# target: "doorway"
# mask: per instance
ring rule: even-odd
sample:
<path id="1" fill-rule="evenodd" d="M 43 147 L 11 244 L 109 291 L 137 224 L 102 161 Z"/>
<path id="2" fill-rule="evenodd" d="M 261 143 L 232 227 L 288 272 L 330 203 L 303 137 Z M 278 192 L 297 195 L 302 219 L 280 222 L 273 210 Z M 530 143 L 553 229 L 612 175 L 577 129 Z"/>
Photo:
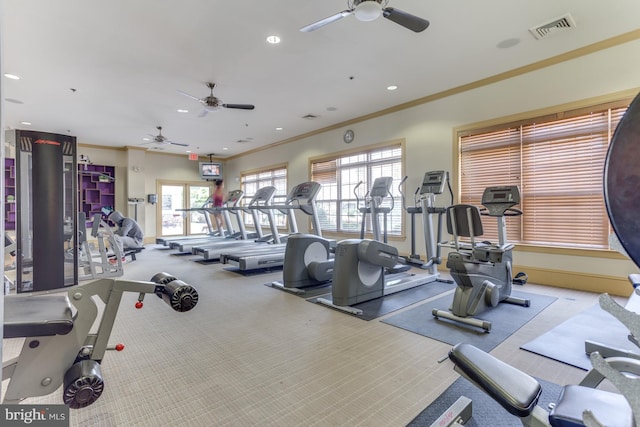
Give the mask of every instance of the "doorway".
<path id="1" fill-rule="evenodd" d="M 191 183 L 172 183 L 159 183 L 159 217 L 157 222 L 160 226 L 157 235 L 162 236 L 196 235 L 201 234 L 207 234 L 213 231 L 210 227 L 211 222 L 206 213 L 194 211 L 180 211 L 180 209 L 186 209 L 199 208 L 203 206 L 212 192 L 211 186 Z"/>

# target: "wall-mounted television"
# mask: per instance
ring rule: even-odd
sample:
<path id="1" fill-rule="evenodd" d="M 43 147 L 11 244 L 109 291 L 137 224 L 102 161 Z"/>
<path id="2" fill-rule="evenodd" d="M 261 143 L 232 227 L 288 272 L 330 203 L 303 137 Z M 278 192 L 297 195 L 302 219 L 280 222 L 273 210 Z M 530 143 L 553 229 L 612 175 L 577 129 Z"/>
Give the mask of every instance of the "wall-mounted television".
<path id="1" fill-rule="evenodd" d="M 222 163 L 216 162 L 199 162 L 200 173 L 200 177 L 204 180 L 208 180 L 209 181 L 221 179 L 223 178 L 222 169 Z"/>

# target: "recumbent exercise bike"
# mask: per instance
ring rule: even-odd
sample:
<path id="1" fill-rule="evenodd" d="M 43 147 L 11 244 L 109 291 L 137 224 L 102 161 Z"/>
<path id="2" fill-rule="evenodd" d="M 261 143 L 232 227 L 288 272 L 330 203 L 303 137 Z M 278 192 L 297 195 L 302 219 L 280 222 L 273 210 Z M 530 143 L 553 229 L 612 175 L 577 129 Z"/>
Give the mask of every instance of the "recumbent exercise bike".
<path id="1" fill-rule="evenodd" d="M 489 333 L 492 322 L 472 317 L 503 302 L 511 303 L 527 307 L 531 304 L 529 300 L 511 296 L 512 284 L 512 252 L 514 245 L 507 243 L 505 216 L 515 216 L 522 215 L 521 211 L 512 207 L 520 203 L 520 194 L 517 186 L 498 186 L 485 188 L 482 198 L 482 205 L 486 207 L 482 211 L 475 206 L 466 204 L 457 204 L 447 208 L 447 229 L 455 241 L 445 244 L 455 250 L 449 253 L 446 265 L 457 285 L 452 303 L 449 310 L 433 309 L 432 314 L 437 318 L 444 318 L 478 327 Z M 477 242 L 475 239 L 483 235 L 483 229 L 480 214 L 497 218 L 499 243 L 495 244 L 490 242 Z M 523 285 L 526 281 L 526 274 L 520 273 L 516 276 Z M 470 243 L 460 242 L 459 237 L 470 237 Z"/>

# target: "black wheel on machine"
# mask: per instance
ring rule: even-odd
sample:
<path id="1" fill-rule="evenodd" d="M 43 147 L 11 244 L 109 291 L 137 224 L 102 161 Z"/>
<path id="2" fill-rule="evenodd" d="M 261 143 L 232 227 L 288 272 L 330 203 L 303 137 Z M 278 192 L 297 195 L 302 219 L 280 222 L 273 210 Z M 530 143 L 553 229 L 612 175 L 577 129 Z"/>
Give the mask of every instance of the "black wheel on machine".
<path id="1" fill-rule="evenodd" d="M 101 395 L 104 389 L 104 384 L 99 363 L 93 360 L 83 360 L 74 364 L 65 374 L 64 379 L 63 400 L 66 405 L 73 409 L 79 409 L 90 405 L 96 401 Z"/>
<path id="2" fill-rule="evenodd" d="M 150 281 L 156 283 L 163 285 L 164 285 L 178 279 L 176 277 L 168 273 L 165 272 L 161 272 L 156 274 L 152 277 Z"/>
<path id="3" fill-rule="evenodd" d="M 191 286 L 180 280 L 174 280 L 165 284 L 162 293 L 157 295 L 160 297 L 177 312 L 185 312 L 190 310 L 196 306 L 199 296 L 196 290 Z"/>

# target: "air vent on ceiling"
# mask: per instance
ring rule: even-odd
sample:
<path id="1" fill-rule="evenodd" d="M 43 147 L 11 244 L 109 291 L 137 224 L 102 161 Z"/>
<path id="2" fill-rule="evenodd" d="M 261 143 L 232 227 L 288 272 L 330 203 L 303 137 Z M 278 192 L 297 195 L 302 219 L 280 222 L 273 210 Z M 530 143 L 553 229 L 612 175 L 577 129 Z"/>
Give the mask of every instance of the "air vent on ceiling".
<path id="1" fill-rule="evenodd" d="M 247 139 L 240 139 L 236 141 L 236 143 L 240 143 L 242 144 L 251 142 L 251 140 Z"/>
<path id="2" fill-rule="evenodd" d="M 312 114 L 308 114 L 302 117 L 303 119 L 312 120 L 317 118 L 318 116 Z"/>
<path id="3" fill-rule="evenodd" d="M 549 36 L 560 31 L 569 30 L 576 27 L 575 21 L 569 13 L 563 16 L 555 19 L 551 21 L 531 28 L 529 30 L 534 37 L 538 40 Z"/>

